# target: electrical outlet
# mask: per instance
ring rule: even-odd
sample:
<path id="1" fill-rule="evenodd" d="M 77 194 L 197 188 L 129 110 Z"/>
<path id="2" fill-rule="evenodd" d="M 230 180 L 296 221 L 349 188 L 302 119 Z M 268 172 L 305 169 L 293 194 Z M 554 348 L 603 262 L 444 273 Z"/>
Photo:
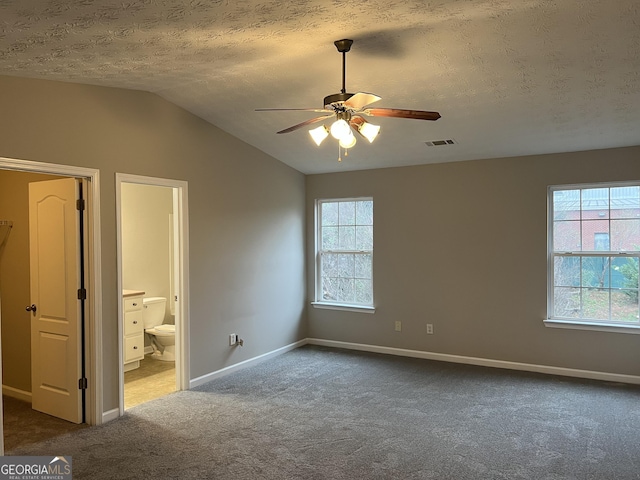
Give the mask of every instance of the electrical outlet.
<path id="1" fill-rule="evenodd" d="M 434 332 L 433 328 L 433 324 L 426 324 L 427 332 L 427 334 L 433 334 Z"/>
<path id="2" fill-rule="evenodd" d="M 233 346 L 236 345 L 237 341 L 237 335 L 235 334 L 230 334 L 229 337 L 229 346 Z"/>
<path id="3" fill-rule="evenodd" d="M 395 321 L 395 331 L 401 332 L 400 331 L 402 330 L 402 326 L 401 321 Z"/>

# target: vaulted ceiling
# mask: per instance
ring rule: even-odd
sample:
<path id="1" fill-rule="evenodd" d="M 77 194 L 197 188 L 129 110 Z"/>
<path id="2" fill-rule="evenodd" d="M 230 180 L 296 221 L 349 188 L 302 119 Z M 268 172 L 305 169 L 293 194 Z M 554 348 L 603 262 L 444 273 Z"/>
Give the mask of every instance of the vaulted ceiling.
<path id="1" fill-rule="evenodd" d="M 304 173 L 314 173 L 640 145 L 640 3 L 636 0 L 382 0 L 341 1 L 313 0 L 0 0 L 0 74 L 152 91 Z M 408 119 L 368 118 L 383 128 L 372 145 L 362 139 L 339 163 L 337 143 L 330 138 L 317 148 L 304 129 L 278 136 L 276 132 L 317 115 L 311 112 L 255 112 L 256 108 L 322 108 L 323 97 L 340 91 L 342 59 L 332 42 L 347 37 L 356 41 L 347 57 L 347 92 L 371 92 L 383 97 L 375 106 L 438 111 L 443 117 L 435 122 Z M 453 139 L 453 145 L 428 146 L 425 142 Z"/>

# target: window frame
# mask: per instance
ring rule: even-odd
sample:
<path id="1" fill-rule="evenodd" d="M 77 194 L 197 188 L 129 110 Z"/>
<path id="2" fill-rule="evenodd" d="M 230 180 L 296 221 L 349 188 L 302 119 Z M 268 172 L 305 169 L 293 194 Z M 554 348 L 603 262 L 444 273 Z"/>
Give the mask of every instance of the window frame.
<path id="1" fill-rule="evenodd" d="M 324 203 L 337 203 L 367 201 L 375 201 L 371 195 L 366 197 L 355 197 L 323 198 L 315 200 L 315 210 L 314 214 L 315 218 L 314 239 L 314 266 L 315 270 L 314 301 L 310 302 L 315 308 L 359 312 L 364 313 L 375 313 L 375 299 L 373 293 L 373 262 L 374 256 L 373 237 L 371 249 L 355 249 L 351 250 L 347 249 L 341 249 L 329 250 L 326 252 L 337 253 L 350 253 L 369 254 L 371 258 L 371 304 L 356 304 L 334 301 L 336 302 L 327 301 L 322 298 L 322 253 L 325 252 L 322 248 L 321 242 L 322 228 L 322 212 L 321 205 Z M 371 227 L 375 224 L 374 220 Z"/>
<path id="2" fill-rule="evenodd" d="M 547 317 L 544 321 L 545 326 L 549 327 L 624 333 L 640 334 L 640 317 L 636 323 L 613 320 L 602 320 L 583 318 L 554 317 L 555 299 L 555 257 L 588 258 L 599 257 L 622 258 L 640 258 L 640 250 L 628 250 L 624 251 L 608 250 L 596 250 L 594 245 L 594 250 L 566 251 L 554 251 L 554 192 L 564 190 L 609 189 L 609 203 L 611 198 L 610 190 L 614 188 L 627 187 L 640 187 L 640 181 L 625 181 L 621 182 L 611 182 L 557 185 L 549 186 L 547 190 Z M 580 232 L 583 228 L 583 220 L 581 212 L 580 223 Z M 611 292 L 614 289 L 610 286 L 606 288 Z M 610 202 L 607 209 L 611 210 Z M 606 219 L 611 219 L 609 215 Z"/>

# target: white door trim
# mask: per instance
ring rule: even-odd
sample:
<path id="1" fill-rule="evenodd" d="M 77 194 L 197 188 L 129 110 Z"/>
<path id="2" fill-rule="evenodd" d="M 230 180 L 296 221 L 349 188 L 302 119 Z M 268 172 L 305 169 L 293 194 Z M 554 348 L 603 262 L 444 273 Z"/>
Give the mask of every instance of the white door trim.
<path id="1" fill-rule="evenodd" d="M 81 178 L 87 179 L 87 215 L 86 236 L 87 240 L 86 259 L 88 264 L 87 317 L 85 344 L 86 351 L 85 362 L 88 384 L 86 400 L 86 422 L 91 425 L 103 424 L 103 376 L 102 353 L 102 293 L 101 248 L 100 198 L 100 170 L 90 168 L 33 161 L 0 157 L 0 169 Z M 1 438 L 0 440 L 0 446 L 4 445 Z"/>
<path id="2" fill-rule="evenodd" d="M 180 320 L 176 326 L 176 355 L 177 359 L 176 386 L 178 390 L 185 390 L 189 388 L 190 375 L 189 334 L 189 259 L 188 247 L 189 243 L 188 232 L 188 182 L 179 180 L 143 176 L 120 173 L 115 173 L 116 187 L 117 261 L 117 274 L 118 292 L 122 291 L 123 284 L 122 277 L 122 246 L 121 189 L 122 183 L 130 183 L 154 186 L 160 186 L 173 188 L 177 190 L 177 195 L 179 215 L 177 237 L 178 235 L 178 253 L 180 260 L 180 267 L 177 272 L 178 282 L 176 286 L 176 292 L 181 300 L 178 304 Z M 124 415 L 124 370 L 122 361 L 123 337 L 123 319 L 122 302 L 118 304 L 119 384 L 120 388 L 119 401 L 119 416 Z"/>

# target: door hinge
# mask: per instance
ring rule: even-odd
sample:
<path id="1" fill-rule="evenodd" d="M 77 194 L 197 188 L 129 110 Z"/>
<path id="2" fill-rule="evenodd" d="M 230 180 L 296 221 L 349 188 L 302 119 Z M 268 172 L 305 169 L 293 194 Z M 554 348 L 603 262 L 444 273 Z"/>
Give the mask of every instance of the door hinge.
<path id="1" fill-rule="evenodd" d="M 86 210 L 85 209 L 85 200 L 83 199 L 77 199 L 77 210 L 82 211 Z"/>
<path id="2" fill-rule="evenodd" d="M 87 296 L 87 293 L 85 288 L 82 288 L 78 289 L 78 299 L 81 300 L 86 300 Z"/>
<path id="3" fill-rule="evenodd" d="M 86 377 L 84 377 L 79 379 L 79 387 L 77 387 L 81 390 L 86 390 L 88 387 L 88 381 Z"/>

